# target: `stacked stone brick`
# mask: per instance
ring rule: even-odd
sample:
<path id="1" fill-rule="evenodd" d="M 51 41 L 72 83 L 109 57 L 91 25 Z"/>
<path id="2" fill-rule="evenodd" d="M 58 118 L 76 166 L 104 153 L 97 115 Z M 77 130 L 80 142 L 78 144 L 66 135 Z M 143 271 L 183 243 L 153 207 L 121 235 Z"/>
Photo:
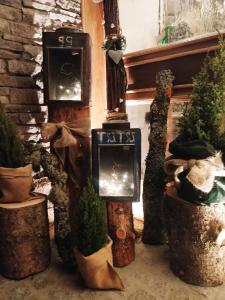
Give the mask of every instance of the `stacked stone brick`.
<path id="1" fill-rule="evenodd" d="M 43 93 L 42 66 L 42 30 L 51 31 L 61 26 L 66 23 L 81 25 L 81 0 L 0 0 L 0 102 L 6 104 L 6 110 L 17 125 L 23 138 L 37 140 L 39 139 L 40 123 L 47 121 L 47 108 L 44 104 Z"/>

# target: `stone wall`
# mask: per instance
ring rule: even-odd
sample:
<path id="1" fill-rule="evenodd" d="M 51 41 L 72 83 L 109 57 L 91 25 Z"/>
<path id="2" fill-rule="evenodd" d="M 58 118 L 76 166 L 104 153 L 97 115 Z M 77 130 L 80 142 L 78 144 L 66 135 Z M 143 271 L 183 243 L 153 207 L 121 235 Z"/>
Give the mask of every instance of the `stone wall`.
<path id="1" fill-rule="evenodd" d="M 50 31 L 59 27 L 66 23 L 81 25 L 81 0 L 0 0 L 0 102 L 6 104 L 6 109 L 10 116 L 16 123 L 23 138 L 37 140 L 40 138 L 40 124 L 47 120 L 47 108 L 44 104 L 43 93 L 42 66 L 42 30 Z"/>

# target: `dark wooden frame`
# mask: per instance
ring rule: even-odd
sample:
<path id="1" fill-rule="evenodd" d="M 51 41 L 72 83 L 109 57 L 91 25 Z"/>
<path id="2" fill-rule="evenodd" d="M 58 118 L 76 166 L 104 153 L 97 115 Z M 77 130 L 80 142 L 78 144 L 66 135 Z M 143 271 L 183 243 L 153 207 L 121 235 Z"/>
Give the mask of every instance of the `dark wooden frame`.
<path id="1" fill-rule="evenodd" d="M 156 47 L 140 51 L 129 53 L 124 56 L 124 62 L 128 77 L 128 81 L 127 100 L 137 99 L 145 99 L 154 98 L 156 90 L 155 87 L 155 83 L 156 73 L 164 69 L 171 69 L 175 77 L 173 92 L 173 98 L 189 99 L 192 88 L 192 77 L 199 72 L 206 55 L 213 55 L 214 51 L 218 48 L 218 34 L 212 34 L 210 35 L 205 35 L 198 38 L 194 38 Z"/>
<path id="2" fill-rule="evenodd" d="M 141 133 L 139 128 L 133 128 L 125 130 L 105 129 L 92 129 L 92 176 L 94 184 L 98 193 L 99 193 L 99 147 L 104 146 L 115 146 L 130 145 L 134 146 L 134 168 L 133 172 L 134 178 L 134 191 L 133 196 L 101 196 L 102 199 L 109 202 L 111 201 L 116 202 L 140 202 L 140 190 L 141 168 Z M 113 134 L 117 137 L 115 142 L 107 142 L 107 134 Z M 126 142 L 125 140 L 126 134 L 134 136 L 134 142 Z M 122 139 L 120 142 L 120 139 L 122 133 Z M 102 136 L 102 140 L 98 137 Z M 103 136 L 105 134 L 105 139 Z"/>
<path id="3" fill-rule="evenodd" d="M 43 64 L 44 86 L 44 97 L 46 105 L 52 105 L 60 103 L 66 103 L 74 105 L 83 106 L 88 106 L 89 104 L 91 93 L 91 44 L 90 37 L 88 33 L 79 32 L 69 29 L 64 28 L 56 30 L 55 32 L 43 32 Z M 81 81 L 82 85 L 81 98 L 80 100 L 54 100 L 49 98 L 49 84 L 48 80 L 49 60 L 49 49 L 67 49 L 77 49 L 81 50 L 82 54 L 81 71 Z"/>

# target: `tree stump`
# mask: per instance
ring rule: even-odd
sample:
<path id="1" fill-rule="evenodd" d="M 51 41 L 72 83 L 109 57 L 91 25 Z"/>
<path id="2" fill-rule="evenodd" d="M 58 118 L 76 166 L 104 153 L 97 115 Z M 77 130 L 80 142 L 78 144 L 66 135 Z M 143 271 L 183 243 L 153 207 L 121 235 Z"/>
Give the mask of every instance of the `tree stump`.
<path id="1" fill-rule="evenodd" d="M 28 201 L 21 203 L 0 204 L 0 273 L 4 276 L 13 279 L 21 279 L 31 275 L 45 270 L 49 264 L 50 260 L 50 249 L 49 228 L 47 212 L 47 202 L 44 196 L 39 194 Z"/>
<path id="2" fill-rule="evenodd" d="M 225 283 L 225 245 L 223 244 L 225 236 L 225 205 L 220 203 L 209 206 L 203 206 L 192 204 L 178 197 L 175 188 L 172 187 L 167 189 L 165 200 L 165 213 L 167 225 L 170 251 L 170 263 L 172 271 L 185 282 L 196 285 L 203 286 L 216 286 Z"/>
<path id="3" fill-rule="evenodd" d="M 113 240 L 113 244 L 112 248 L 113 252 L 113 265 L 116 267 L 122 267 L 130 264 L 135 258 L 135 238 L 133 222 L 132 205 L 131 203 L 117 202 L 111 202 L 107 204 L 108 223 L 109 235 Z"/>

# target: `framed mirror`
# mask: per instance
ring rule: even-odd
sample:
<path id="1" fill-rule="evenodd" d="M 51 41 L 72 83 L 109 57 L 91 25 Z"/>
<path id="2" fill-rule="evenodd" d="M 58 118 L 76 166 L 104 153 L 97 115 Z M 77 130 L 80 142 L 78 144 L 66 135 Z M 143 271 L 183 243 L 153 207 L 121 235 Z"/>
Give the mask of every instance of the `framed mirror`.
<path id="1" fill-rule="evenodd" d="M 90 50 L 90 36 L 86 33 L 80 32 L 76 32 L 70 29 L 62 28 L 52 32 L 43 32 L 43 53 L 44 57 L 43 62 L 44 84 L 44 95 L 46 104 L 51 104 L 57 102 L 67 102 L 80 105 L 88 105 L 90 98 L 91 65 Z"/>

